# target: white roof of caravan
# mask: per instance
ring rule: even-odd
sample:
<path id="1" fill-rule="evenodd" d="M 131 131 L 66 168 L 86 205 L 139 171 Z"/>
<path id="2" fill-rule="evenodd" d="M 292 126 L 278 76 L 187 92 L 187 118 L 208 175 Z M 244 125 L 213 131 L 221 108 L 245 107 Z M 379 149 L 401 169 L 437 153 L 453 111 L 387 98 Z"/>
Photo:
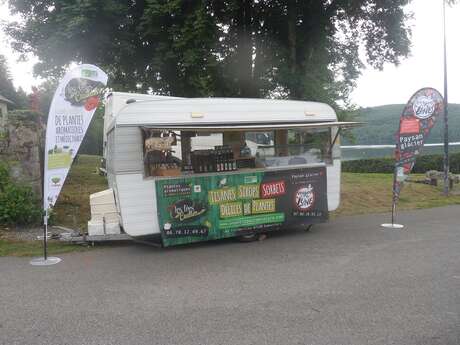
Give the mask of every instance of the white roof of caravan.
<path id="1" fill-rule="evenodd" d="M 114 92 L 109 92 L 106 96 L 107 99 L 112 98 L 120 101 L 126 104 L 126 100 L 132 99 L 138 101 L 161 100 L 165 100 L 182 99 L 179 97 L 166 96 L 158 95 L 145 94 L 126 92 L 116 92 L 112 91 Z"/>
<path id="2" fill-rule="evenodd" d="M 206 126 L 213 127 L 236 125 L 240 126 L 278 124 L 301 124 L 331 122 L 336 122 L 337 118 L 333 109 L 328 105 L 321 103 L 300 101 L 261 99 L 219 98 L 176 98 L 148 100 L 144 99 L 128 104 L 121 108 L 115 116 L 115 126 L 175 127 L 197 128 Z"/>
<path id="3" fill-rule="evenodd" d="M 106 106 L 111 110 L 107 111 L 112 116 L 118 114 L 119 110 L 125 107 L 128 101 L 133 101 L 131 100 L 139 101 L 170 100 L 175 99 L 179 99 L 175 97 L 155 95 L 134 93 L 122 92 L 111 92 L 106 95 Z"/>

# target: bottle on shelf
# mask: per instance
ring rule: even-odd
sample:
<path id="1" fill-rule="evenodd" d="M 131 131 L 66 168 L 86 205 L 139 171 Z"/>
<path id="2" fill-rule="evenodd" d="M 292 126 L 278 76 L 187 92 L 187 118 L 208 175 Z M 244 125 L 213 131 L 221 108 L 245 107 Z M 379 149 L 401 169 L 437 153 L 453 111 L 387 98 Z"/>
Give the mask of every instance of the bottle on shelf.
<path id="1" fill-rule="evenodd" d="M 218 147 L 216 145 L 215 152 L 215 158 L 216 172 L 221 172 L 221 164 L 220 151 Z"/>
<path id="2" fill-rule="evenodd" d="M 230 149 L 227 147 L 225 150 L 225 163 L 226 171 L 230 171 L 231 170 L 230 153 Z"/>
<path id="3" fill-rule="evenodd" d="M 225 153 L 223 147 L 220 148 L 221 164 L 221 171 L 226 171 L 225 166 Z"/>
<path id="4" fill-rule="evenodd" d="M 204 171 L 205 173 L 209 171 L 207 169 L 208 167 L 207 163 L 207 159 L 206 155 L 202 155 L 203 173 Z"/>
<path id="5" fill-rule="evenodd" d="M 211 170 L 212 172 L 216 172 L 217 171 L 216 160 L 216 151 L 212 149 L 211 151 L 210 149 L 210 158 Z"/>
<path id="6" fill-rule="evenodd" d="M 233 150 L 231 150 L 231 155 L 230 153 L 231 159 L 231 170 L 236 172 L 237 168 L 236 162 Z"/>
<path id="7" fill-rule="evenodd" d="M 212 168 L 212 159 L 211 150 L 209 150 L 206 152 L 206 156 L 207 162 L 208 172 L 212 172 L 213 171 Z"/>
<path id="8" fill-rule="evenodd" d="M 216 146 L 217 156 L 217 171 L 220 172 L 224 171 L 223 163 L 222 150 L 220 146 Z"/>
<path id="9" fill-rule="evenodd" d="M 223 147 L 220 148 L 221 164 L 221 171 L 226 171 L 225 158 L 225 151 Z"/>

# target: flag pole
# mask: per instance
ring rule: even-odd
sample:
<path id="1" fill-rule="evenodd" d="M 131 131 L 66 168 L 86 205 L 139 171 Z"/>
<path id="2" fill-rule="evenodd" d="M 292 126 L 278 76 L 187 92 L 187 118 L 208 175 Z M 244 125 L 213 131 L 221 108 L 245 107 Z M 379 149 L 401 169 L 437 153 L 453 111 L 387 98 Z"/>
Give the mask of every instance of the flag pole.
<path id="1" fill-rule="evenodd" d="M 396 211 L 396 196 L 395 191 L 397 180 L 397 167 L 395 166 L 394 174 L 393 179 L 393 191 L 392 202 L 391 219 L 391 223 L 385 223 L 381 224 L 381 227 L 395 229 L 400 229 L 404 228 L 404 225 L 395 223 Z"/>
<path id="2" fill-rule="evenodd" d="M 48 208 L 46 208 L 44 218 L 44 225 L 43 230 L 44 228 L 43 243 L 43 257 L 39 257 L 35 258 L 30 261 L 30 264 L 34 266 L 48 266 L 56 264 L 62 261 L 59 257 L 49 257 L 47 251 L 48 227 L 48 223 L 49 217 Z"/>
<path id="3" fill-rule="evenodd" d="M 444 195 L 447 196 L 449 195 L 449 148 L 448 125 L 448 93 L 447 70 L 447 54 L 446 31 L 446 2 L 447 1 L 443 0 L 443 41 L 444 43 L 443 48 L 444 70 Z"/>
<path id="4" fill-rule="evenodd" d="M 49 266 L 54 265 L 62 261 L 59 257 L 49 257 L 47 252 L 48 248 L 47 244 L 48 236 L 48 231 L 49 209 L 47 197 L 45 191 L 45 185 L 48 181 L 43 177 L 43 202 L 45 213 L 43 219 L 43 257 L 33 258 L 30 262 L 31 265 L 36 266 Z M 45 151 L 43 169 L 44 177 L 46 176 L 45 171 L 47 164 L 47 159 Z M 45 149 L 46 151 L 46 144 Z"/>
<path id="5" fill-rule="evenodd" d="M 396 208 L 396 201 L 395 194 L 396 182 L 397 168 L 396 165 L 394 170 L 393 177 L 393 189 L 392 206 L 392 211 L 391 220 L 391 224 L 394 225 L 395 212 Z"/>
<path id="6" fill-rule="evenodd" d="M 48 228 L 48 210 L 45 211 L 44 222 L 44 237 L 43 246 L 44 252 L 43 256 L 45 261 L 47 260 L 47 246 Z"/>

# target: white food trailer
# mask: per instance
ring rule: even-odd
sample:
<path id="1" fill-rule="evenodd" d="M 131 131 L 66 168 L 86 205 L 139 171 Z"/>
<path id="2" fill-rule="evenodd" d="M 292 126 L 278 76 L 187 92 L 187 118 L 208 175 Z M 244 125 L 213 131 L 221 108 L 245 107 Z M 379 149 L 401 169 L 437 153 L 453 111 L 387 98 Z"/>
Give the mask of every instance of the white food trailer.
<path id="1" fill-rule="evenodd" d="M 181 98 L 113 92 L 107 96 L 104 121 L 104 151 L 109 189 L 90 196 L 92 218 L 88 224 L 89 235 L 126 234 L 133 238 L 156 241 L 166 246 L 230 237 L 255 237 L 261 233 L 288 227 L 308 227 L 315 223 L 327 221 L 328 213 L 339 207 L 341 168 L 339 138 L 341 129 L 356 126 L 356 122 L 338 122 L 334 111 L 329 105 L 313 102 L 261 99 L 215 98 Z"/>

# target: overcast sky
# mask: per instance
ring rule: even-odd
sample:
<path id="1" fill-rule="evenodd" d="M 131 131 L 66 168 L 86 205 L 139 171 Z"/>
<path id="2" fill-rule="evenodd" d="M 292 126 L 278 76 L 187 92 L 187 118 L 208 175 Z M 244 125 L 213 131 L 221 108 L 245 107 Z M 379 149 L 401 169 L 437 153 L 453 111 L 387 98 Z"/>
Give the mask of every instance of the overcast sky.
<path id="1" fill-rule="evenodd" d="M 353 101 L 360 106 L 371 106 L 395 103 L 406 103 L 412 94 L 420 88 L 428 86 L 436 88 L 443 93 L 443 63 L 442 40 L 442 0 L 413 0 L 412 4 L 407 8 L 412 10 L 415 16 L 412 22 L 413 27 L 412 48 L 411 56 L 402 62 L 400 66 L 386 65 L 383 71 L 376 71 L 369 68 L 364 71 L 358 82 L 358 87 L 352 95 Z M 460 103 L 460 46 L 457 38 L 460 31 L 460 5 L 448 8 L 447 19 L 449 92 L 449 101 L 453 103 Z M 0 53 L 7 57 L 15 87 L 21 86 L 26 92 L 30 92 L 31 86 L 39 84 L 38 80 L 32 76 L 32 67 L 37 58 L 31 57 L 25 62 L 18 62 L 18 55 L 13 52 L 6 41 L 6 37 L 0 30 Z M 10 20 L 7 5 L 0 0 L 0 20 Z"/>

